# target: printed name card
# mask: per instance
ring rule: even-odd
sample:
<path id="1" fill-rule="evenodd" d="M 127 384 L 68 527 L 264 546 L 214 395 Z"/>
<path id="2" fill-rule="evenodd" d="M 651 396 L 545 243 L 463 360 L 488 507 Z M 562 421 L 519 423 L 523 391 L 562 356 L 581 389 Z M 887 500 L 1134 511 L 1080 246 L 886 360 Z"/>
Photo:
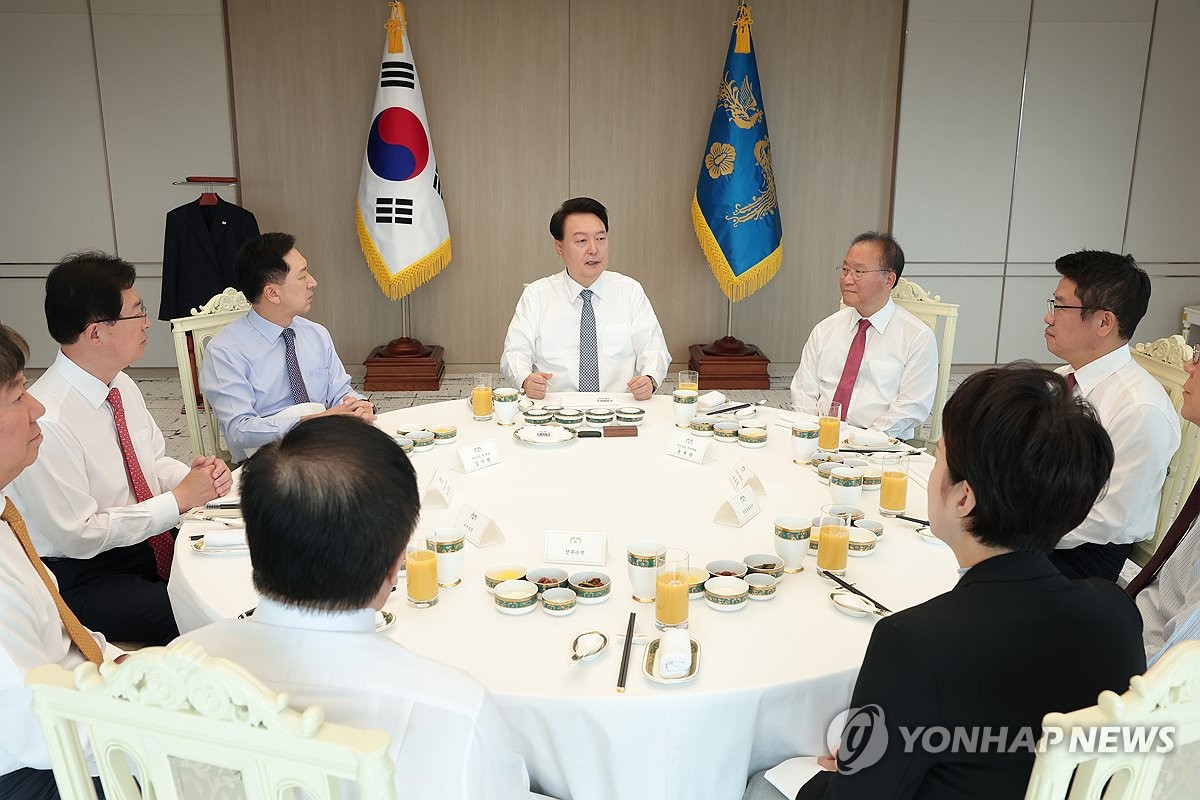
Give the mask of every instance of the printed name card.
<path id="1" fill-rule="evenodd" d="M 767 493 L 761 480 L 744 461 L 740 459 L 728 475 L 728 481 L 735 492 L 739 492 L 744 488 L 750 488 L 760 496 L 765 496 Z"/>
<path id="2" fill-rule="evenodd" d="M 607 538 L 605 533 L 550 530 L 546 535 L 544 559 L 547 563 L 559 563 L 600 566 L 605 565 L 607 558 Z"/>
<path id="3" fill-rule="evenodd" d="M 753 489 L 745 488 L 728 499 L 721 505 L 713 519 L 716 523 L 733 527 L 741 527 L 760 512 L 760 508 L 757 496 Z"/>
<path id="4" fill-rule="evenodd" d="M 712 441 L 711 438 L 696 436 L 685 430 L 674 430 L 666 450 L 668 455 L 694 463 L 701 464 L 712 461 L 716 458 L 708 449 Z"/>
<path id="5" fill-rule="evenodd" d="M 464 472 L 469 474 L 475 471 L 501 463 L 502 458 L 497 445 L 493 439 L 487 439 L 477 443 L 458 448 L 458 453 L 462 463 Z"/>
<path id="6" fill-rule="evenodd" d="M 449 508 L 453 500 L 454 494 L 454 488 L 440 466 L 433 475 L 422 496 L 422 506 L 428 508 Z"/>
<path id="7" fill-rule="evenodd" d="M 478 547 L 485 547 L 505 542 L 505 538 L 496 524 L 491 518 L 477 511 L 468 505 L 464 505 L 458 515 L 453 527 L 462 529 L 467 540 Z"/>

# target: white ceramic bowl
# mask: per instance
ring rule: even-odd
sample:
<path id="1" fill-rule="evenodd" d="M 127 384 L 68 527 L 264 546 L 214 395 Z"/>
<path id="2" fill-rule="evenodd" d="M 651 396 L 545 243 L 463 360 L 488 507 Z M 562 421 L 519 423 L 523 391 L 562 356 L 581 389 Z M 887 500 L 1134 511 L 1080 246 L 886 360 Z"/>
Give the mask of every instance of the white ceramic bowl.
<path id="1" fill-rule="evenodd" d="M 574 613 L 577 601 L 576 593 L 566 588 L 551 588 L 541 593 L 541 601 L 544 612 L 552 616 L 567 616 Z"/>
<path id="2" fill-rule="evenodd" d="M 555 567 L 540 567 L 527 571 L 526 580 L 537 585 L 539 593 L 549 589 L 565 587 L 569 577 L 565 570 Z"/>
<path id="3" fill-rule="evenodd" d="M 745 580 L 734 577 L 721 576 L 708 579 L 705 583 L 705 598 L 707 605 L 718 611 L 725 612 L 739 611 L 744 608 L 749 595 L 749 586 Z"/>
<path id="4" fill-rule="evenodd" d="M 494 602 L 498 610 L 502 613 L 510 615 L 521 615 L 529 613 L 534 610 L 538 602 L 538 589 L 537 585 L 525 580 L 506 580 L 497 585 L 493 591 Z"/>
<path id="5" fill-rule="evenodd" d="M 778 585 L 778 579 L 770 574 L 760 573 L 749 574 L 745 579 L 749 590 L 749 600 L 763 601 L 772 599 L 775 595 Z"/>
<path id="6" fill-rule="evenodd" d="M 608 599 L 611 591 L 611 578 L 603 572 L 589 570 L 574 573 L 569 576 L 568 585 L 578 597 L 578 603 L 588 605 L 601 603 Z M 603 582 L 600 587 L 580 585 L 586 581 L 593 581 L 598 578 Z"/>
<path id="7" fill-rule="evenodd" d="M 748 570 L 746 564 L 740 561 L 725 559 L 709 561 L 705 568 L 712 577 L 732 577 L 743 578 L 746 574 Z M 721 575 L 721 573 L 733 573 L 729 576 Z"/>

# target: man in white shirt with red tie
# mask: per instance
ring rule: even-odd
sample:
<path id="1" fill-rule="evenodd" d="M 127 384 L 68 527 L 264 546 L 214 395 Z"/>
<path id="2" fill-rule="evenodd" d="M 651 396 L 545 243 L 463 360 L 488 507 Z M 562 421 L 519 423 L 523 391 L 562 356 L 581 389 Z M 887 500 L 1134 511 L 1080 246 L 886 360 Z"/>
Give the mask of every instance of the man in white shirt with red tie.
<path id="1" fill-rule="evenodd" d="M 178 635 L 166 589 L 174 546 L 174 531 L 183 512 L 228 492 L 232 480 L 226 464 L 212 457 L 195 458 L 190 466 L 166 456 L 164 439 L 134 381 L 122 371 L 144 355 L 149 321 L 146 308 L 134 286 L 135 270 L 128 262 L 100 252 L 71 255 L 58 264 L 47 277 L 45 309 L 50 334 L 61 346 L 53 364 L 29 389 L 47 409 L 40 426 L 44 437 L 39 458 L 12 483 L 10 496 L 26 522 L 34 546 L 57 578 L 64 599 L 84 624 L 114 640 L 163 644 Z"/>
<path id="2" fill-rule="evenodd" d="M 790 386 L 795 411 L 820 415 L 832 400 L 841 403 L 842 418 L 850 424 L 901 439 L 912 438 L 931 412 L 936 392 L 938 358 L 935 338 L 929 327 L 893 302 L 890 293 L 903 273 L 904 253 L 892 235 L 870 231 L 855 237 L 837 273 L 845 307 L 816 325 L 803 350 L 801 362 Z"/>
<path id="3" fill-rule="evenodd" d="M 1057 369 L 1080 396 L 1093 405 L 1113 444 L 1116 459 L 1106 491 L 1082 524 L 1061 539 L 1050 559 L 1069 578 L 1098 577 L 1115 581 L 1134 543 L 1154 536 L 1161 491 L 1169 462 L 1181 442 L 1178 417 L 1163 387 L 1132 358 L 1128 344 L 1147 308 L 1151 292 L 1150 279 L 1130 255 L 1085 250 L 1060 257 L 1054 265 L 1061 276 L 1044 319 L 1047 350 L 1068 363 Z"/>

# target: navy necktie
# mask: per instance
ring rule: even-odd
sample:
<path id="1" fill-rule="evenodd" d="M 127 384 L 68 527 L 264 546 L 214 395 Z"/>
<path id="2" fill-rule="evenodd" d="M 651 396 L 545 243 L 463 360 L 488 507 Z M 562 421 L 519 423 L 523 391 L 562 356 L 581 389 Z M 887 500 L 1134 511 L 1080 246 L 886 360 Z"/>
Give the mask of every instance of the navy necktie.
<path id="1" fill-rule="evenodd" d="M 310 400 L 299 366 L 294 341 L 296 332 L 290 327 L 282 330 L 285 347 L 285 364 L 292 396 L 293 403 L 306 403 Z"/>

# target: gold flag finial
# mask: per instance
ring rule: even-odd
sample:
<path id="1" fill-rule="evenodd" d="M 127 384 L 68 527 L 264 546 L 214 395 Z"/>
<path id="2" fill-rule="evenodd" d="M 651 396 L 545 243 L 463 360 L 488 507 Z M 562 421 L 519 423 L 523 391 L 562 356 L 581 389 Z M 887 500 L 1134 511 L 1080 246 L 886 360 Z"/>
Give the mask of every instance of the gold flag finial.
<path id="1" fill-rule="evenodd" d="M 739 4 L 738 15 L 733 24 L 736 29 L 736 39 L 734 51 L 736 53 L 745 54 L 750 52 L 750 29 L 752 24 L 752 20 L 750 16 L 750 6 L 744 3 Z"/>
<path id="2" fill-rule="evenodd" d="M 390 17 L 385 26 L 388 34 L 387 39 L 387 48 L 389 53 L 404 53 L 403 40 L 406 23 L 406 13 L 402 2 L 396 0 L 390 3 L 391 11 Z"/>

